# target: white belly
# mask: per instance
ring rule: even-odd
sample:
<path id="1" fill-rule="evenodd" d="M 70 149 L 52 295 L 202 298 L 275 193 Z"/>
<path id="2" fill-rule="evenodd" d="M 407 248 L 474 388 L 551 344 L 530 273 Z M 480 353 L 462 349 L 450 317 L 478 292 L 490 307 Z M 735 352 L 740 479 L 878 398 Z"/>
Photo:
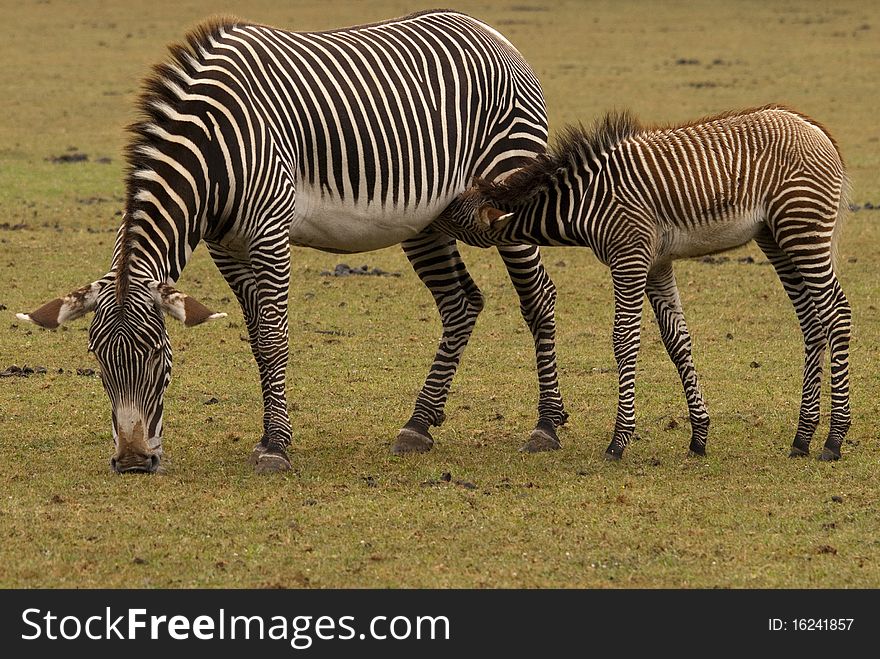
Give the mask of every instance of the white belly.
<path id="1" fill-rule="evenodd" d="M 290 230 L 291 244 L 333 252 L 354 253 L 374 250 L 397 244 L 418 234 L 434 220 L 453 198 L 442 199 L 416 207 L 410 206 L 405 210 L 377 203 L 355 205 L 349 201 L 321 195 L 319 190 L 303 186 L 297 189 L 295 211 Z"/>
<path id="2" fill-rule="evenodd" d="M 670 227 L 663 235 L 664 252 L 672 258 L 685 258 L 698 257 L 723 251 L 743 245 L 753 239 L 763 225 L 764 213 L 757 210 L 752 212 L 721 220 L 714 220 L 705 225 L 690 227 Z"/>

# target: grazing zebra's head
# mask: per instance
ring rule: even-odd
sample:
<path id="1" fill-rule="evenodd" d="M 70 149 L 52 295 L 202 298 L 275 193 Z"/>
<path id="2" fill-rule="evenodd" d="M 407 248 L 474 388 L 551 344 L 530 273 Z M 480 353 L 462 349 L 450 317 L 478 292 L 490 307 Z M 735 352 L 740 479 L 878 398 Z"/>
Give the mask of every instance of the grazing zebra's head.
<path id="1" fill-rule="evenodd" d="M 214 313 L 193 298 L 178 291 L 168 284 L 129 281 L 123 304 L 118 303 L 114 274 L 110 273 L 101 279 L 44 305 L 30 314 L 18 314 L 19 318 L 49 329 L 90 312 L 95 312 L 89 331 L 89 352 L 94 354 L 99 364 L 102 383 L 111 403 L 113 440 L 116 450 L 109 463 L 116 473 L 133 472 L 153 473 L 158 470 L 162 454 L 162 425 L 164 393 L 171 379 L 172 354 L 163 316 L 163 311 L 190 326 L 212 319 L 224 317 L 226 313 Z"/>

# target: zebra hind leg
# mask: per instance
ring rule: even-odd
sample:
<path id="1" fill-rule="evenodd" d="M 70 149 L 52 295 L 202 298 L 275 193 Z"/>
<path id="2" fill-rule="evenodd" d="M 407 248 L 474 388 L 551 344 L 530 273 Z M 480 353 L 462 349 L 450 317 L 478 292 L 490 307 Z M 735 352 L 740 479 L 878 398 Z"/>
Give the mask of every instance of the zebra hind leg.
<path id="1" fill-rule="evenodd" d="M 851 416 L 849 394 L 849 348 L 851 328 L 851 309 L 836 277 L 832 272 L 829 282 L 823 287 L 811 286 L 814 302 L 822 320 L 830 350 L 831 396 L 831 415 L 830 430 L 819 459 L 823 461 L 838 460 L 841 456 L 841 446 L 851 424 Z"/>
<path id="2" fill-rule="evenodd" d="M 531 453 L 560 449 L 561 443 L 555 429 L 566 422 L 569 415 L 565 410 L 559 389 L 555 333 L 555 304 L 557 295 L 555 286 L 544 268 L 538 247 L 530 245 L 499 246 L 498 250 L 505 265 L 512 283 L 519 296 L 521 312 L 532 334 L 535 346 L 539 393 L 538 410 L 538 421 L 527 442 L 519 450 Z"/>
<path id="3" fill-rule="evenodd" d="M 428 427 L 441 425 L 445 419 L 444 411 L 450 385 L 479 313 L 483 307 L 483 297 L 461 259 L 454 240 L 436 231 L 428 231 L 402 244 L 405 253 L 418 276 L 432 293 L 442 320 L 443 332 L 435 357 L 425 382 L 417 398 L 412 416 L 399 432 L 391 447 L 391 453 L 398 454 L 428 452 L 434 443 Z"/>
<path id="4" fill-rule="evenodd" d="M 647 280 L 646 293 L 657 320 L 663 342 L 668 354 L 679 374 L 687 402 L 692 433 L 689 451 L 690 455 L 705 456 L 710 420 L 700 388 L 692 357 L 692 343 L 686 323 L 674 274 L 672 264 L 668 263 L 660 266 L 651 271 Z"/>
<path id="5" fill-rule="evenodd" d="M 773 265 L 786 293 L 793 305 L 803 334 L 805 351 L 802 394 L 797 429 L 789 455 L 793 458 L 808 456 L 811 440 L 818 426 L 820 418 L 820 402 L 821 380 L 826 341 L 823 327 L 812 299 L 801 275 L 787 254 L 781 250 L 769 231 L 762 231 L 756 238 L 756 242 Z"/>
<path id="6" fill-rule="evenodd" d="M 807 241 L 800 244 L 790 240 L 785 249 L 804 281 L 824 331 L 824 335 L 830 352 L 831 396 L 831 416 L 830 431 L 819 459 L 825 461 L 832 461 L 841 458 L 841 446 L 851 423 L 849 388 L 849 349 L 851 330 L 851 308 L 834 271 L 831 248 L 820 252 L 815 243 Z"/>
<path id="7" fill-rule="evenodd" d="M 830 348 L 831 396 L 832 409 L 831 414 L 830 430 L 819 459 L 823 461 L 835 461 L 841 458 L 841 447 L 851 424 L 851 415 L 849 395 L 849 347 L 851 331 L 851 308 L 835 275 L 832 273 L 827 298 L 828 306 L 826 328 Z"/>

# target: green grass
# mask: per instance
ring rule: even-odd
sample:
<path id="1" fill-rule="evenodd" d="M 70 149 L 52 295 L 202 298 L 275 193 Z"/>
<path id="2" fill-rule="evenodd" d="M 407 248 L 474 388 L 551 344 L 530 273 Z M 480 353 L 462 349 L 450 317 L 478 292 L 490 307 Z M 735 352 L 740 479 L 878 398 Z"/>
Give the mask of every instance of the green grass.
<path id="1" fill-rule="evenodd" d="M 852 387 L 854 421 L 840 463 L 786 458 L 797 416 L 803 351 L 795 315 L 770 267 L 735 263 L 739 255 L 764 259 L 754 245 L 732 253 L 729 264 L 681 263 L 676 268 L 712 423 L 708 458 L 685 458 L 689 437 L 685 401 L 652 319 L 645 317 L 637 386 L 639 435 L 619 465 L 601 459 L 612 429 L 617 387 L 611 343 L 611 291 L 607 273 L 585 249 L 546 249 L 545 262 L 559 289 L 558 344 L 562 389 L 572 420 L 561 432 L 563 451 L 527 456 L 516 452 L 533 426 L 537 395 L 531 341 L 500 260 L 493 252 L 464 248 L 464 258 L 488 299 L 450 395 L 447 424 L 435 431 L 436 448 L 427 455 L 393 458 L 387 448 L 409 413 L 436 347 L 441 327 L 432 301 L 397 248 L 344 258 L 294 249 L 289 397 L 295 436 L 290 474 L 259 478 L 245 460 L 260 431 L 260 391 L 240 312 L 204 249 L 198 250 L 179 287 L 230 317 L 192 330 L 169 323 L 176 361 L 165 409 L 167 473 L 154 477 L 111 476 L 109 405 L 97 378 L 77 375 L 76 368 L 97 367 L 86 353 L 86 319 L 52 333 L 22 324 L 13 315 L 103 275 L 108 266 L 123 193 L 121 153 L 138 81 L 191 24 L 212 13 L 226 12 L 297 29 L 318 29 L 399 15 L 421 3 L 229 3 L 158 1 L 135 7 L 128 3 L 18 4 L 0 30 L 0 82 L 8 91 L 0 100 L 0 226 L 27 225 L 0 232 L 0 370 L 11 364 L 48 367 L 47 375 L 0 379 L 0 587 L 877 587 L 880 583 L 880 523 L 877 440 L 880 295 L 875 265 L 880 257 L 880 213 L 860 210 L 849 221 L 842 240 L 841 280 L 853 306 Z M 610 107 L 631 107 L 648 123 L 682 120 L 734 108 L 781 101 L 816 117 L 837 136 L 853 177 L 855 203 L 880 202 L 880 130 L 874 105 L 880 15 L 866 3 L 732 3 L 708 1 L 693 3 L 562 2 L 549 12 L 539 3 L 458 3 L 458 7 L 493 23 L 521 48 L 544 83 L 552 125 L 593 118 Z M 318 274 L 342 261 L 402 272 L 402 277 L 334 279 Z M 62 165 L 46 161 L 74 147 L 90 156 L 88 162 Z M 36 51 L 27 44 L 36 30 L 47 47 Z M 814 444 L 823 442 L 827 415 Z"/>

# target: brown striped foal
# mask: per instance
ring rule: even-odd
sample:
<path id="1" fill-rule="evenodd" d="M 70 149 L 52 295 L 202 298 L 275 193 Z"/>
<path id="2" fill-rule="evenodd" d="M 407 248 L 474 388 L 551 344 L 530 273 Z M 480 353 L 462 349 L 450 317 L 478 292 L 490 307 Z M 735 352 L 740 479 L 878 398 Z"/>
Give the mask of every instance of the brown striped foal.
<path id="1" fill-rule="evenodd" d="M 438 221 L 439 228 L 479 246 L 518 243 L 589 246 L 611 271 L 615 302 L 613 345 L 619 372 L 619 396 L 615 429 L 605 456 L 619 459 L 635 432 L 634 387 L 643 299 L 647 295 L 657 319 L 663 342 L 679 373 L 687 399 L 692 430 L 691 453 L 705 454 L 709 418 L 693 365 L 691 344 L 673 271 L 673 260 L 717 253 L 755 240 L 773 265 L 795 309 L 804 338 L 805 354 L 802 401 L 791 456 L 806 456 L 820 417 L 820 384 L 826 344 L 830 347 L 831 383 L 831 422 L 820 460 L 836 460 L 851 422 L 849 387 L 849 353 L 851 310 L 835 272 L 835 244 L 842 217 L 848 207 L 848 180 L 837 144 L 821 124 L 791 109 L 774 105 L 716 116 L 691 123 L 659 128 L 644 128 L 628 113 L 610 113 L 591 130 L 568 128 L 554 150 L 536 158 L 501 183 L 478 182 L 449 206 Z"/>

